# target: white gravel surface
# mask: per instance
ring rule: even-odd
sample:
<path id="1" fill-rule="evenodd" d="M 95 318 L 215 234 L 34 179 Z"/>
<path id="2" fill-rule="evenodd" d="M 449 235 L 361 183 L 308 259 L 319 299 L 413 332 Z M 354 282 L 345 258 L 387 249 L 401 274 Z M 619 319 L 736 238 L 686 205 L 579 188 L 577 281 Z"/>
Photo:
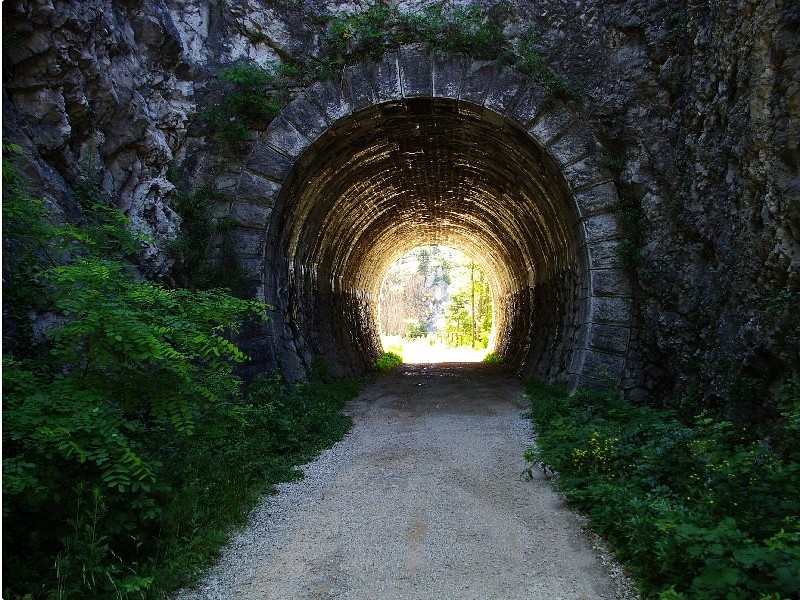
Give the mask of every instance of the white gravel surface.
<path id="1" fill-rule="evenodd" d="M 278 495 L 266 497 L 252 512 L 247 528 L 234 536 L 215 567 L 197 589 L 181 591 L 177 599 L 317 599 L 390 600 L 413 599 L 535 600 L 636 598 L 633 587 L 596 537 L 586 532 L 583 519 L 570 512 L 545 476 L 535 472 L 533 480 L 522 479 L 524 449 L 534 441 L 528 420 L 521 416 L 520 384 L 488 364 L 406 365 L 396 373 L 379 377 L 349 407 L 355 426 L 346 438 L 304 468 L 304 480 L 279 486 Z"/>

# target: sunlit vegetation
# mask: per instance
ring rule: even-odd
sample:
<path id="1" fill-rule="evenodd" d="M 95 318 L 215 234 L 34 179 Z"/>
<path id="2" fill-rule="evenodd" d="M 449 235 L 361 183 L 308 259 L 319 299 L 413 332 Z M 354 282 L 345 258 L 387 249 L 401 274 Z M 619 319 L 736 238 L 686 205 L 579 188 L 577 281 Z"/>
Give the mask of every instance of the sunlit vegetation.
<path id="1" fill-rule="evenodd" d="M 636 576 L 646 597 L 666 600 L 689 599 L 781 599 L 798 597 L 800 587 L 800 380 L 789 381 L 777 395 L 778 417 L 767 427 L 744 420 L 729 420 L 704 414 L 691 417 L 628 402 L 613 391 L 580 390 L 570 395 L 562 387 L 532 383 L 528 387 L 532 414 L 538 433 L 536 446 L 527 450 L 526 459 L 549 473 L 557 473 L 556 482 L 571 504 L 590 518 L 592 528 L 604 536 L 629 570 Z"/>
<path id="2" fill-rule="evenodd" d="M 403 358 L 395 352 L 389 351 L 382 353 L 377 360 L 375 365 L 375 369 L 380 372 L 386 372 L 391 370 L 403 363 Z"/>
<path id="3" fill-rule="evenodd" d="M 295 467 L 343 435 L 350 423 L 339 411 L 358 390 L 357 381 L 285 385 L 279 374 L 255 382 L 245 394 L 235 366 L 249 359 L 234 342 L 236 331 L 247 321 L 268 319 L 269 306 L 237 297 L 222 289 L 198 291 L 167 288 L 142 278 L 134 264 L 146 240 L 133 232 L 127 218 L 109 203 L 89 178 L 76 187 L 82 218 L 80 225 L 50 222 L 44 203 L 28 193 L 13 164 L 21 149 L 4 145 L 3 176 L 4 339 L 3 350 L 3 597 L 7 599 L 164 598 L 193 579 L 225 542 L 233 524 L 241 522 L 255 499 L 277 482 L 301 476 Z"/>
<path id="4" fill-rule="evenodd" d="M 478 350 L 486 349 L 490 341 L 492 326 L 492 299 L 487 277 L 473 261 L 458 251 L 442 247 L 419 247 L 398 260 L 387 273 L 381 291 L 379 310 L 380 327 L 386 344 L 394 344 L 402 354 L 414 339 L 426 344 L 448 348 L 465 347 Z"/>

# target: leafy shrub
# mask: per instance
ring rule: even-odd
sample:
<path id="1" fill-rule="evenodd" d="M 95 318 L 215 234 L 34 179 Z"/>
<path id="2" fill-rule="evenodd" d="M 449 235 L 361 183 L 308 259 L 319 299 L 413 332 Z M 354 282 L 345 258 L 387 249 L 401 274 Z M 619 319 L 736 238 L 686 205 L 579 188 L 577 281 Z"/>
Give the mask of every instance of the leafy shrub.
<path id="1" fill-rule="evenodd" d="M 340 413 L 347 401 L 358 393 L 361 383 L 357 380 L 339 380 L 326 383 L 308 382 L 291 385 L 285 383 L 278 372 L 268 376 L 260 376 L 251 385 L 243 398 L 208 405 L 196 421 L 196 431 L 189 444 L 176 442 L 168 435 L 154 441 L 161 446 L 172 492 L 165 505 L 155 552 L 149 557 L 155 597 L 194 582 L 228 539 L 231 524 L 243 524 L 253 503 L 277 483 L 302 479 L 302 471 L 297 468 L 340 439 L 350 427 L 351 420 Z"/>
<path id="2" fill-rule="evenodd" d="M 247 358 L 229 338 L 246 319 L 266 319 L 266 305 L 230 296 L 222 290 L 194 291 L 166 288 L 142 279 L 128 259 L 142 246 L 124 216 L 92 189 L 78 190 L 86 222 L 81 226 L 48 223 L 43 203 L 26 194 L 9 157 L 4 162 L 3 217 L 4 277 L 14 285 L 13 294 L 4 294 L 4 317 L 14 322 L 3 360 L 3 431 L 4 597 L 11 598 L 164 597 L 196 575 L 226 540 L 231 523 L 241 522 L 253 500 L 276 481 L 299 476 L 293 468 L 342 435 L 349 423 L 338 411 L 357 388 L 357 382 L 287 386 L 278 377 L 254 383 L 245 397 L 233 367 Z M 30 315 L 45 315 L 44 326 L 34 325 Z"/>
<path id="3" fill-rule="evenodd" d="M 502 364 L 504 361 L 503 357 L 499 354 L 494 352 L 488 352 L 484 358 L 484 362 L 491 364 Z"/>
<path id="4" fill-rule="evenodd" d="M 393 352 L 383 352 L 376 361 L 375 365 L 375 369 L 380 372 L 387 372 L 402 364 L 403 360 L 401 356 Z"/>
<path id="5" fill-rule="evenodd" d="M 581 390 L 569 396 L 562 387 L 531 383 L 528 388 L 538 433 L 537 448 L 528 450 L 525 457 L 559 473 L 558 484 L 573 505 L 590 517 L 593 528 L 608 538 L 620 558 L 639 579 L 649 597 L 663 593 L 665 598 L 747 598 L 796 596 L 800 591 L 800 458 L 796 443 L 791 450 L 770 446 L 745 428 L 702 415 L 686 425 L 674 413 L 628 403 L 615 393 Z M 786 408 L 787 424 L 777 438 L 785 440 L 797 411 L 797 403 Z"/>
<path id="6" fill-rule="evenodd" d="M 243 63 L 221 70 L 218 75 L 219 79 L 230 84 L 230 89 L 226 94 L 223 104 L 206 111 L 201 115 L 204 120 L 214 126 L 217 136 L 224 141 L 235 142 L 248 139 L 250 130 L 256 127 L 263 127 L 276 117 L 288 102 L 290 97 L 288 90 L 289 84 L 301 75 L 294 65 L 282 65 L 265 68 L 253 64 Z"/>
<path id="7" fill-rule="evenodd" d="M 225 197 L 221 192 L 207 185 L 201 185 L 191 192 L 183 191 L 177 192 L 172 199 L 173 206 L 182 219 L 180 233 L 177 239 L 168 246 L 168 250 L 175 260 L 172 272 L 174 278 L 179 285 L 192 289 L 202 289 L 224 288 L 237 297 L 246 297 L 248 292 L 246 279 L 243 273 L 231 231 L 234 221 L 228 217 L 218 218 L 214 226 L 211 214 L 214 203 L 223 201 Z M 212 239 L 217 239 L 217 257 L 208 265 L 206 261 Z"/>

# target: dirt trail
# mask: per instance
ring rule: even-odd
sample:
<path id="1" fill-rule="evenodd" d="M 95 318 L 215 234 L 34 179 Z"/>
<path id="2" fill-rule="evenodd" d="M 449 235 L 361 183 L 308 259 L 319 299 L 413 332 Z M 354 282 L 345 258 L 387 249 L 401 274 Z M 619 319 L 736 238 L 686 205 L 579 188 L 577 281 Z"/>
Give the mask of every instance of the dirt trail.
<path id="1" fill-rule="evenodd" d="M 306 480 L 281 487 L 280 494 L 266 499 L 252 515 L 250 527 L 235 538 L 201 588 L 182 594 L 180 598 L 258 599 L 333 598 L 367 600 L 396 599 L 592 599 L 628 596 L 618 567 L 602 566 L 590 536 L 583 531 L 581 519 L 567 510 L 549 482 L 537 474 L 531 482 L 521 479 L 524 447 L 532 442 L 528 422 L 520 416 L 520 383 L 487 364 L 407 365 L 395 374 L 383 376 L 369 385 L 351 409 L 355 422 L 351 435 L 306 468 Z"/>

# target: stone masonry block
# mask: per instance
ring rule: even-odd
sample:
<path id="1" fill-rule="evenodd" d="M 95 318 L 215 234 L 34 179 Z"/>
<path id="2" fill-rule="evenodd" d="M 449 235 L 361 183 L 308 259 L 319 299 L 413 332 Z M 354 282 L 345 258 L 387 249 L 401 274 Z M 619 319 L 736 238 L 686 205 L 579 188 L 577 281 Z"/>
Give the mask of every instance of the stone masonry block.
<path id="1" fill-rule="evenodd" d="M 484 103 L 485 107 L 490 109 L 501 115 L 505 115 L 513 105 L 513 101 L 520 90 L 521 84 L 519 73 L 507 67 L 502 69 L 494 79 L 490 88 L 487 93 Z"/>
<path id="2" fill-rule="evenodd" d="M 601 183 L 608 181 L 608 176 L 595 162 L 590 156 L 580 161 L 570 165 L 563 170 L 564 176 L 571 188 L 576 191 L 581 189 L 598 185 Z"/>
<path id="3" fill-rule="evenodd" d="M 328 123 L 333 123 L 352 114 L 354 110 L 354 106 L 351 99 L 347 96 L 343 88 L 341 80 L 329 80 L 315 83 L 310 90 L 310 96 L 319 107 L 321 111 Z"/>
<path id="4" fill-rule="evenodd" d="M 617 220 L 613 213 L 606 213 L 590 216 L 582 220 L 587 244 L 612 239 L 616 239 L 622 236 L 621 230 Z"/>
<path id="5" fill-rule="evenodd" d="M 412 97 L 429 97 L 432 93 L 433 80 L 432 75 L 433 68 L 430 54 L 420 47 L 414 46 L 406 46 L 399 51 L 399 72 L 403 96 L 407 98 Z"/>
<path id="6" fill-rule="evenodd" d="M 231 173 L 227 172 L 217 175 L 214 179 L 214 188 L 220 191 L 225 192 L 231 191 L 239 185 L 240 177 L 241 177 L 240 173 Z"/>
<path id="7" fill-rule="evenodd" d="M 484 103 L 488 91 L 497 73 L 498 68 L 496 61 L 473 61 L 467 67 L 465 71 L 460 92 L 459 99 L 465 101 L 480 105 Z"/>
<path id="8" fill-rule="evenodd" d="M 530 124 L 541 112 L 546 102 L 546 91 L 537 83 L 529 83 L 526 87 L 521 90 L 517 95 L 513 106 L 509 112 L 509 117 L 519 124 L 523 128 L 527 128 Z"/>
<path id="9" fill-rule="evenodd" d="M 263 229 L 267 227 L 272 210 L 270 207 L 235 201 L 231 205 L 230 216 L 239 226 L 247 228 L 258 228 Z"/>
<path id="10" fill-rule="evenodd" d="M 240 256 L 263 256 L 266 239 L 266 232 L 262 230 L 235 228 L 230 233 L 234 246 Z"/>
<path id="11" fill-rule="evenodd" d="M 278 182 L 282 182 L 292 167 L 292 161 L 288 158 L 264 142 L 256 142 L 247 163 L 247 169 L 253 172 Z"/>
<path id="12" fill-rule="evenodd" d="M 577 192 L 574 196 L 580 216 L 584 217 L 600 213 L 613 211 L 618 201 L 618 197 L 615 186 L 612 182 L 608 182 Z"/>
<path id="13" fill-rule="evenodd" d="M 442 56 L 434 55 L 433 62 L 433 96 L 437 98 L 447 98 L 455 100 L 459 97 L 465 69 L 469 61 L 463 55 L 449 56 Z"/>
<path id="14" fill-rule="evenodd" d="M 302 154 L 310 145 L 310 140 L 297 131 L 294 125 L 281 115 L 272 121 L 267 130 L 265 138 L 268 143 L 281 153 L 290 158 L 296 158 Z"/>
<path id="15" fill-rule="evenodd" d="M 248 203 L 270 207 L 274 205 L 275 199 L 282 188 L 281 185 L 273 181 L 245 171 L 241 176 L 239 185 L 236 191 L 236 200 L 243 201 Z"/>
<path id="16" fill-rule="evenodd" d="M 590 269 L 605 268 L 618 268 L 622 265 L 620 253 L 620 240 L 609 240 L 588 245 L 589 259 L 589 265 Z"/>
<path id="17" fill-rule="evenodd" d="M 607 353 L 593 350 L 587 350 L 585 354 L 583 366 L 581 374 L 585 377 L 589 377 L 601 379 L 609 375 L 615 382 L 619 381 L 623 373 L 625 362 L 625 357 L 620 355 Z"/>
<path id="18" fill-rule="evenodd" d="M 371 71 L 372 65 L 361 63 L 348 65 L 343 69 L 341 82 L 343 91 L 350 100 L 355 111 L 374 105 L 376 101 L 375 91 L 368 75 Z"/>
<path id="19" fill-rule="evenodd" d="M 375 91 L 375 102 L 380 103 L 402 99 L 402 90 L 399 73 L 397 53 L 391 52 L 384 55 L 379 62 L 372 64 L 371 73 Z"/>
<path id="20" fill-rule="evenodd" d="M 626 325 L 630 323 L 631 315 L 631 299 L 618 297 L 593 297 L 589 299 L 589 319 L 591 323 Z"/>
<path id="21" fill-rule="evenodd" d="M 617 326 L 601 324 L 590 324 L 588 327 L 588 333 L 587 344 L 591 349 L 623 354 L 628 350 L 630 334 L 630 328 L 623 326 Z"/>
<path id="22" fill-rule="evenodd" d="M 540 116 L 529 130 L 529 132 L 542 146 L 546 146 L 547 144 L 568 129 L 574 120 L 574 114 L 563 105 L 559 104 L 552 107 Z"/>
<path id="23" fill-rule="evenodd" d="M 594 145 L 593 141 L 589 135 L 579 125 L 573 124 L 567 132 L 550 142 L 548 151 L 553 158 L 562 166 L 566 166 L 589 154 Z"/>
<path id="24" fill-rule="evenodd" d="M 598 269 L 590 271 L 591 285 L 590 295 L 595 296 L 624 296 L 629 297 L 632 293 L 632 288 L 630 280 L 626 272 L 622 269 Z"/>
<path id="25" fill-rule="evenodd" d="M 248 281 L 259 281 L 263 279 L 264 273 L 264 261 L 263 257 L 253 256 L 240 256 L 238 262 L 244 279 Z"/>
<path id="26" fill-rule="evenodd" d="M 308 96 L 304 95 L 293 100 L 282 112 L 281 116 L 291 123 L 297 131 L 310 141 L 317 139 L 328 127 L 328 123 L 321 111 L 316 105 L 309 101 Z"/>
<path id="27" fill-rule="evenodd" d="M 210 208 L 210 216 L 215 219 L 218 219 L 228 217 L 230 213 L 231 202 L 227 198 L 223 201 L 214 201 Z"/>

